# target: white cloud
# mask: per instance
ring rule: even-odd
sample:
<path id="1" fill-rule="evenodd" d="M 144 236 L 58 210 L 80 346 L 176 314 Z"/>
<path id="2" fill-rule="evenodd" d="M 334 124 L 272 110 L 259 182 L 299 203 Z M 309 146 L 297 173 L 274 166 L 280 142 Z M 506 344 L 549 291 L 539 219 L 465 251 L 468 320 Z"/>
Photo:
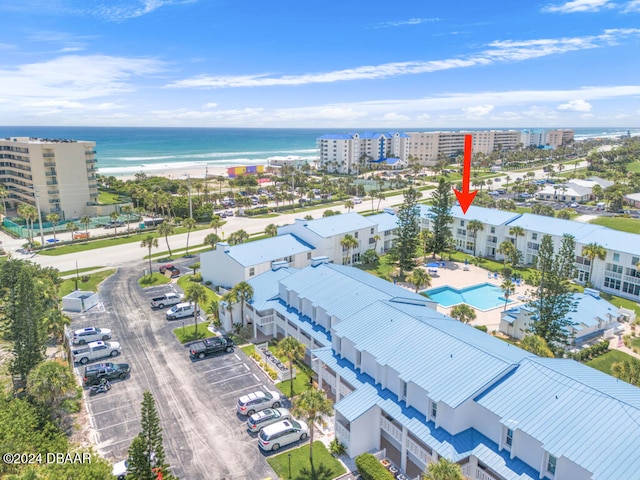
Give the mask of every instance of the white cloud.
<path id="1" fill-rule="evenodd" d="M 55 58 L 46 62 L 25 64 L 14 67 L 0 67 L 0 91 L 16 99 L 27 99 L 42 98 L 69 101 L 99 97 L 122 92 L 132 91 L 133 87 L 129 82 L 132 78 L 157 72 L 163 68 L 163 64 L 155 59 L 118 57 L 102 55 L 69 55 Z"/>
<path id="2" fill-rule="evenodd" d="M 386 22 L 375 24 L 372 28 L 381 28 L 396 27 L 408 25 L 418 25 L 427 23 L 431 23 L 440 21 L 443 19 L 436 17 L 432 18 L 411 18 L 407 20 L 393 21 Z"/>
<path id="3" fill-rule="evenodd" d="M 640 12 L 640 0 L 633 0 L 629 2 L 628 2 L 623 9 L 624 14 L 625 13 L 636 12 Z"/>
<path id="4" fill-rule="evenodd" d="M 592 109 L 592 105 L 582 99 L 578 99 L 576 100 L 572 100 L 566 103 L 562 104 L 557 107 L 558 110 L 570 111 L 583 112 L 587 112 Z"/>
<path id="5" fill-rule="evenodd" d="M 574 51 L 598 48 L 611 45 L 628 36 L 639 36 L 640 29 L 606 29 L 599 35 L 576 37 L 551 38 L 527 40 L 504 40 L 491 42 L 486 49 L 478 54 L 440 60 L 398 62 L 358 67 L 335 71 L 294 75 L 279 75 L 268 73 L 222 76 L 201 75 L 168 83 L 167 88 L 223 88 L 246 87 L 288 86 L 371 79 L 381 79 L 406 75 L 421 74 L 445 70 L 508 62 L 520 61 L 552 55 L 557 55 Z"/>
<path id="6" fill-rule="evenodd" d="M 609 0 L 573 0 L 562 4 L 554 4 L 546 5 L 542 10 L 543 12 L 556 13 L 565 13 L 588 12 L 596 12 L 604 8 L 612 8 L 617 5 Z"/>
<path id="7" fill-rule="evenodd" d="M 66 109 L 79 109 L 84 108 L 83 104 L 79 102 L 70 101 L 66 100 L 44 100 L 33 102 L 25 103 L 24 106 L 27 107 L 33 107 L 37 108 L 48 107 L 52 107 Z"/>
<path id="8" fill-rule="evenodd" d="M 212 109 L 217 107 L 218 105 L 219 104 L 212 102 L 208 102 L 210 103 L 205 103 L 203 106 L 203 108 L 208 109 Z"/>
<path id="9" fill-rule="evenodd" d="M 496 108 L 492 105 L 478 105 L 476 106 L 468 107 L 463 109 L 466 113 L 470 115 L 476 117 L 489 115 L 488 114 Z"/>

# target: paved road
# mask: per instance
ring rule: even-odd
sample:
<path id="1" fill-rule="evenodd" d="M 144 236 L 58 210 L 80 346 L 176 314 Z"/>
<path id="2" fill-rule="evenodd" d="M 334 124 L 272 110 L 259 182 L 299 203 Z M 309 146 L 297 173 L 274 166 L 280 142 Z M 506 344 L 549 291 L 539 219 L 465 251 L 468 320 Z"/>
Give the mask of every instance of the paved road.
<path id="1" fill-rule="evenodd" d="M 114 462 L 124 459 L 132 439 L 140 430 L 140 411 L 143 392 L 147 390 L 153 394 L 160 417 L 167 457 L 173 471 L 179 478 L 192 480 L 219 479 L 260 479 L 275 476 L 257 445 L 255 437 L 247 433 L 243 418 L 235 413 L 235 403 L 241 394 L 265 388 L 271 382 L 238 348 L 234 353 L 217 355 L 200 361 L 192 361 L 185 347 L 179 344 L 172 333 L 173 329 L 181 326 L 182 321 L 166 322 L 163 311 L 152 311 L 148 301 L 159 288 L 143 290 L 137 284 L 138 270 L 126 267 L 105 281 L 100 292 L 104 307 L 99 311 L 74 318 L 73 329 L 93 325 L 113 329 L 113 340 L 121 342 L 123 354 L 110 361 L 129 363 L 132 368 L 131 378 L 115 382 L 109 392 L 87 398 L 98 451 Z M 193 320 L 189 318 L 184 321 L 188 326 Z"/>

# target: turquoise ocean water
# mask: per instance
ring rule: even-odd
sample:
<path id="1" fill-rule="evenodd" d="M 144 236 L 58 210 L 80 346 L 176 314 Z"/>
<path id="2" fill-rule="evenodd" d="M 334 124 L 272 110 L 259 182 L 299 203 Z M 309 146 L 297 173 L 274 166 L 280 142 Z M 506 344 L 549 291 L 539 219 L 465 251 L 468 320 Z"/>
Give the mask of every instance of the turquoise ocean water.
<path id="1" fill-rule="evenodd" d="M 0 138 L 15 136 L 25 136 L 58 139 L 70 139 L 96 141 L 96 146 L 99 172 L 103 175 L 119 175 L 150 171 L 190 169 L 202 168 L 203 176 L 207 167 L 266 164 L 271 159 L 281 157 L 301 157 L 311 161 L 316 159 L 316 139 L 326 133 L 343 133 L 353 131 L 366 131 L 356 129 L 253 129 L 231 128 L 87 127 L 20 127 L 0 126 Z M 622 135 L 630 131 L 632 135 L 640 135 L 640 128 L 590 128 L 576 129 L 576 139 L 591 137 L 612 137 Z M 427 131 L 436 129 L 414 128 L 400 131 Z M 393 131 L 393 129 L 365 129 L 369 131 Z"/>

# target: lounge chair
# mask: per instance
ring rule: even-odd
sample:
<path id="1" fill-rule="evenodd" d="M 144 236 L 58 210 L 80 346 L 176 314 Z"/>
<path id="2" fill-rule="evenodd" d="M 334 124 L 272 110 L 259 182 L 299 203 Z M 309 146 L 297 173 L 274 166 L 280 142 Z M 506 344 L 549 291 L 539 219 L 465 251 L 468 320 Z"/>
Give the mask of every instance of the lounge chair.
<path id="1" fill-rule="evenodd" d="M 517 285 L 515 286 L 519 286 L 521 285 L 521 281 L 520 279 L 516 279 L 515 284 Z"/>
<path id="2" fill-rule="evenodd" d="M 491 279 L 492 277 L 492 276 L 491 272 L 488 272 L 488 279 Z"/>
<path id="3" fill-rule="evenodd" d="M 468 265 L 464 265 L 463 267 L 463 271 L 468 271 L 470 270 Z"/>
<path id="4" fill-rule="evenodd" d="M 494 279 L 498 279 L 498 277 L 499 277 L 497 272 L 494 272 L 493 277 Z"/>

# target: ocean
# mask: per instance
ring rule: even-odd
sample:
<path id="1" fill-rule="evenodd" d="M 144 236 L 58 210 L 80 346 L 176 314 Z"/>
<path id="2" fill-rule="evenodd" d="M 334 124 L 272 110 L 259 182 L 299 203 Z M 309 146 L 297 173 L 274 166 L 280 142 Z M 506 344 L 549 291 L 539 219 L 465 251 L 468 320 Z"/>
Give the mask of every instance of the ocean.
<path id="1" fill-rule="evenodd" d="M 202 169 L 203 176 L 207 167 L 226 167 L 242 165 L 268 164 L 270 160 L 289 157 L 305 159 L 311 162 L 317 158 L 316 139 L 325 133 L 342 133 L 360 130 L 356 129 L 289 129 L 195 128 L 129 127 L 7 127 L 0 126 L 0 138 L 18 136 L 95 141 L 100 175 L 118 175 L 175 170 L 188 169 Z M 627 134 L 640 135 L 640 128 L 575 128 L 575 136 L 577 140 L 593 137 L 614 137 Z M 399 131 L 429 131 L 425 128 L 405 129 Z M 366 129 L 366 131 L 394 131 L 394 129 Z M 457 129 L 436 129 L 441 130 L 461 130 Z"/>

